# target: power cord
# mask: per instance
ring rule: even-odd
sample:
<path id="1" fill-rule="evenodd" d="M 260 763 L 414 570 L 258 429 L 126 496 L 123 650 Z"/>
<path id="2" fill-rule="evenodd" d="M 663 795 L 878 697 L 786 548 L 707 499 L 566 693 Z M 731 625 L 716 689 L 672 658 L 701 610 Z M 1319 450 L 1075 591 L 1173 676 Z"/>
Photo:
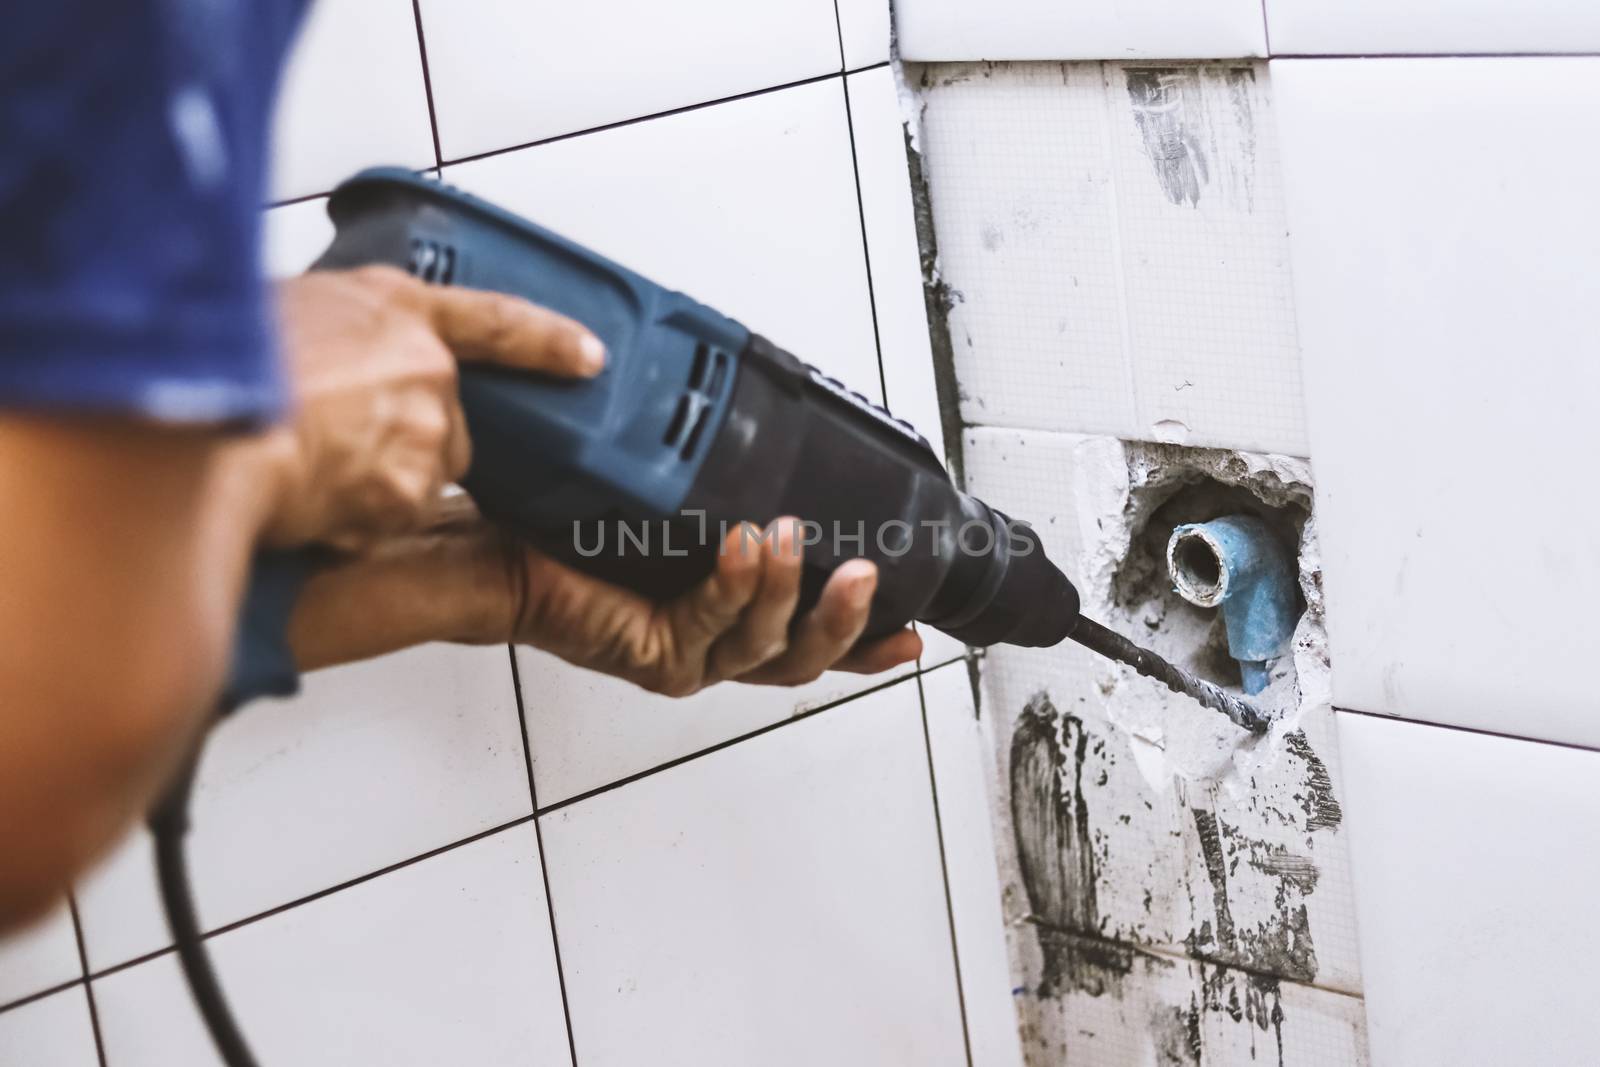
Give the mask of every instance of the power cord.
<path id="1" fill-rule="evenodd" d="M 229 1006 L 203 940 L 194 905 L 186 856 L 190 801 L 201 752 L 197 749 L 148 819 L 155 841 L 156 865 L 160 894 L 179 960 L 197 1008 L 226 1067 L 257 1067 L 257 1063 Z"/>

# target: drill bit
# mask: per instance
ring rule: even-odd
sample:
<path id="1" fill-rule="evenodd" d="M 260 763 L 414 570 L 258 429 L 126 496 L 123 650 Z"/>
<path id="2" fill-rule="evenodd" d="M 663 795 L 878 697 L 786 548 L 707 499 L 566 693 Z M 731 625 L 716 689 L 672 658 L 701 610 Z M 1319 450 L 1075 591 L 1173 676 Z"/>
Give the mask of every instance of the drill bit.
<path id="1" fill-rule="evenodd" d="M 1210 682 L 1193 676 L 1115 632 L 1087 618 L 1080 618 L 1071 636 L 1073 640 L 1102 655 L 1133 667 L 1137 672 L 1165 684 L 1172 691 L 1189 696 L 1204 706 L 1223 714 L 1240 727 L 1254 733 L 1265 733 L 1272 722 L 1269 715 L 1248 701 L 1232 694 Z"/>

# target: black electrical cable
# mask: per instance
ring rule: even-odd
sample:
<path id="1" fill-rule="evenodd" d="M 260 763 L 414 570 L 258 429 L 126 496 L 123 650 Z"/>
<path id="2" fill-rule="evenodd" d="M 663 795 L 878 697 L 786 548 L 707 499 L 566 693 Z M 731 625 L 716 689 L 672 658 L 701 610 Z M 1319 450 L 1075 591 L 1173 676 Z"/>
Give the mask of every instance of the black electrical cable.
<path id="1" fill-rule="evenodd" d="M 193 901 L 186 858 L 190 800 L 199 762 L 198 749 L 175 779 L 167 794 L 152 812 L 148 820 L 155 839 L 156 865 L 160 894 L 180 963 L 199 1011 L 226 1067 L 258 1067 L 229 1006 L 203 941 Z"/>

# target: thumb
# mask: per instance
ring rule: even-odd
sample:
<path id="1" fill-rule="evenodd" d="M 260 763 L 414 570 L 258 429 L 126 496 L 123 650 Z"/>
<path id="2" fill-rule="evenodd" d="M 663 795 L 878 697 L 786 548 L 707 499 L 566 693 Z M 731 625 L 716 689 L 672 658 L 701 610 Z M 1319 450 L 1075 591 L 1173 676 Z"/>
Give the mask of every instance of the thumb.
<path id="1" fill-rule="evenodd" d="M 568 317 L 508 294 L 444 286 L 428 286 L 423 289 L 424 312 L 438 335 L 461 362 L 478 362 L 569 377 L 589 378 L 600 372 L 605 362 L 605 346 L 588 328 Z"/>

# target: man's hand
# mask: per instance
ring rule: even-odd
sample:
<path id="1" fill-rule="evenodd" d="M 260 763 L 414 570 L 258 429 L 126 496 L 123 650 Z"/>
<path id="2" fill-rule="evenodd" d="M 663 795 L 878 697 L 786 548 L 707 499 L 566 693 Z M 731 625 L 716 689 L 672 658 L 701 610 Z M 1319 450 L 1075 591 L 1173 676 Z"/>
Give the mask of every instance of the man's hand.
<path id="1" fill-rule="evenodd" d="M 432 514 L 441 488 L 466 472 L 471 450 L 457 396 L 457 362 L 481 362 L 569 377 L 591 377 L 603 367 L 604 347 L 590 331 L 571 319 L 503 294 L 427 285 L 392 267 L 370 267 L 348 272 L 314 272 L 280 284 L 281 345 L 298 406 L 291 423 L 264 441 L 278 501 L 263 537 L 271 545 L 293 545 L 320 542 L 351 550 L 368 546 L 382 536 L 416 529 Z"/>
<path id="2" fill-rule="evenodd" d="M 575 571 L 489 527 L 463 497 L 450 501 L 432 529 L 392 540 L 310 579 L 296 607 L 290 640 L 303 671 L 369 657 L 432 640 L 487 644 L 510 641 L 542 648 L 576 665 L 624 678 L 650 691 L 683 697 L 721 680 L 780 685 L 800 685 L 831 669 L 874 674 L 918 657 L 921 639 L 910 629 L 857 649 L 877 580 L 870 561 L 852 561 L 836 570 L 814 609 L 790 630 L 799 595 L 801 556 L 793 520 L 773 524 L 777 534 L 761 544 L 737 531 L 731 532 L 715 573 L 678 600 L 663 605 Z"/>
<path id="3" fill-rule="evenodd" d="M 917 658 L 922 648 L 919 636 L 907 629 L 859 650 L 854 648 L 865 627 L 877 579 L 876 566 L 866 559 L 847 562 L 833 572 L 815 608 L 790 631 L 799 596 L 803 548 L 796 519 L 778 519 L 760 540 L 752 530 L 732 530 L 723 544 L 715 573 L 677 600 L 663 605 L 579 573 L 526 546 L 513 549 L 510 580 L 515 598 L 511 640 L 543 648 L 572 663 L 629 680 L 650 691 L 682 698 L 720 681 L 791 686 L 808 683 L 830 669 L 871 674 Z"/>

